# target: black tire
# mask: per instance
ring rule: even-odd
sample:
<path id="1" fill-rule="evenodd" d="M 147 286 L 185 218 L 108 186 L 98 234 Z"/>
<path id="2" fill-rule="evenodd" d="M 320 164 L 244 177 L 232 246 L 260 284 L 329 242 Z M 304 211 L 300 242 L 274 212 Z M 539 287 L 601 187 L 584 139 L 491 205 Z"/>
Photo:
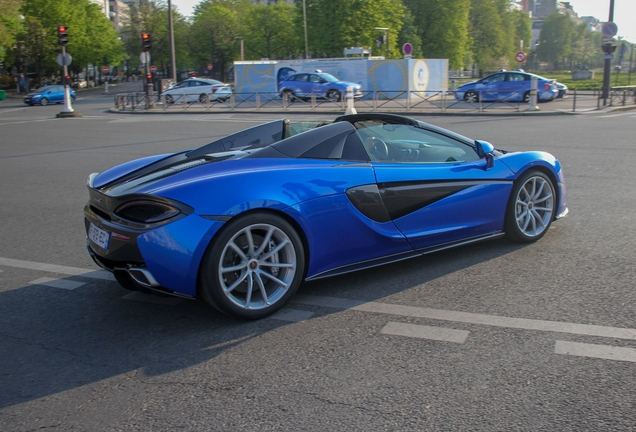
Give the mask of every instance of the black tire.
<path id="1" fill-rule="evenodd" d="M 342 99 L 342 94 L 340 91 L 336 90 L 329 90 L 327 94 L 327 99 L 328 99 L 334 102 L 340 102 Z"/>
<path id="2" fill-rule="evenodd" d="M 513 241 L 525 243 L 535 242 L 545 235 L 549 228 L 551 223 L 555 216 L 556 206 L 556 189 L 551 179 L 541 171 L 535 170 L 528 170 L 514 184 L 506 210 L 504 229 L 507 237 Z"/>
<path id="3" fill-rule="evenodd" d="M 471 103 L 474 103 L 479 102 L 479 97 L 477 93 L 473 91 L 467 91 L 464 95 L 464 101 Z"/>
<path id="4" fill-rule="evenodd" d="M 530 91 L 528 91 L 524 93 L 523 98 L 523 102 L 525 103 L 529 103 L 530 101 Z"/>
<path id="5" fill-rule="evenodd" d="M 45 97 L 41 99 L 40 102 L 41 105 L 44 106 L 48 105 L 48 101 L 49 102 L 47 98 Z"/>
<path id="6" fill-rule="evenodd" d="M 170 95 L 165 95 L 165 103 L 169 105 L 173 104 L 174 102 L 174 98 Z"/>
<path id="7" fill-rule="evenodd" d="M 201 94 L 199 97 L 198 102 L 202 103 L 206 103 L 206 94 Z"/>
<path id="8" fill-rule="evenodd" d="M 301 283 L 304 275 L 305 259 L 303 244 L 297 232 L 287 221 L 273 214 L 258 212 L 231 220 L 212 241 L 203 257 L 199 273 L 199 293 L 203 299 L 218 310 L 229 315 L 245 319 L 259 319 L 268 316 L 281 308 L 294 295 Z"/>
<path id="9" fill-rule="evenodd" d="M 290 90 L 286 90 L 281 93 L 281 97 L 284 99 L 286 94 L 287 100 L 287 102 L 290 103 L 297 99 L 296 98 L 295 94 Z"/>

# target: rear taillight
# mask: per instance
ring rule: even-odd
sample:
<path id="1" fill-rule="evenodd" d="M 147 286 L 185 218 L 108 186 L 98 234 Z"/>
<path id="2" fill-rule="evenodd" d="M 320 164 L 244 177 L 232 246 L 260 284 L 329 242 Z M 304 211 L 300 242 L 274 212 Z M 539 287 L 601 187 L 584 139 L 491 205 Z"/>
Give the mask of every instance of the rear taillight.
<path id="1" fill-rule="evenodd" d="M 179 214 L 180 210 L 167 204 L 154 201 L 149 201 L 142 200 L 138 201 L 132 201 L 119 206 L 114 213 L 121 218 L 132 222 L 148 224 L 163 221 L 173 217 Z"/>
<path id="2" fill-rule="evenodd" d="M 215 87 L 216 88 L 212 88 L 212 94 L 213 94 L 219 89 Z"/>

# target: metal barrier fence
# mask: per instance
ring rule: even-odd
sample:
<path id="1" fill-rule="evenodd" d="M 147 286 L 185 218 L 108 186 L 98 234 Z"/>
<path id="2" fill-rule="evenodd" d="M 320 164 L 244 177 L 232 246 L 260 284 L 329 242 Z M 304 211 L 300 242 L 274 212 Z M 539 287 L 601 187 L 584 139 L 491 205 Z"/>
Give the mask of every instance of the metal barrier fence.
<path id="1" fill-rule="evenodd" d="M 254 110 L 333 111 L 344 111 L 346 104 L 345 98 L 329 99 L 313 94 L 302 97 L 274 92 L 251 92 L 249 93 L 234 93 L 223 99 L 217 98 L 213 95 L 190 94 L 184 95 L 163 95 L 148 101 L 145 93 L 133 93 L 119 94 L 115 96 L 115 108 L 122 111 L 152 108 L 165 111 L 228 111 Z M 409 112 L 492 112 L 511 111 L 518 112 L 530 109 L 530 92 L 521 93 L 517 91 L 494 92 L 490 91 L 462 92 L 444 90 L 420 92 L 414 91 L 396 90 L 394 91 L 365 91 L 355 99 L 355 108 L 360 111 Z M 598 110 L 603 104 L 600 90 L 587 90 L 583 91 L 571 90 L 564 99 L 556 99 L 551 102 L 539 101 L 546 109 L 567 112 Z M 636 104 L 636 85 L 611 88 L 609 106 L 629 105 Z"/>

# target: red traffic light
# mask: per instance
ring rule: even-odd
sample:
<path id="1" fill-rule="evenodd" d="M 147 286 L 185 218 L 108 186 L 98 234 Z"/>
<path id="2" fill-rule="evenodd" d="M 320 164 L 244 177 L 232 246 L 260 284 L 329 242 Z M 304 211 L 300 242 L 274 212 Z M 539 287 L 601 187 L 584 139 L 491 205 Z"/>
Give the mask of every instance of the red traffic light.
<path id="1" fill-rule="evenodd" d="M 141 38 L 142 46 L 142 50 L 143 52 L 147 52 L 151 50 L 151 35 L 148 33 L 142 33 Z"/>
<path id="2" fill-rule="evenodd" d="M 67 33 L 68 27 L 66 26 L 59 26 L 57 27 L 58 39 L 58 44 L 63 46 L 68 44 L 68 37 Z"/>

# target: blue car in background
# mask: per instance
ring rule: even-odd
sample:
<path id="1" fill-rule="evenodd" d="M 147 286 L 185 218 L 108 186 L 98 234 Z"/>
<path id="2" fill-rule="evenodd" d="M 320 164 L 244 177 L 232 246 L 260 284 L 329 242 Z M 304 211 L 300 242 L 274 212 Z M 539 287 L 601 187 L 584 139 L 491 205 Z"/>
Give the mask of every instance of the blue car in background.
<path id="1" fill-rule="evenodd" d="M 531 82 L 532 77 L 536 77 L 538 81 L 538 100 L 543 102 L 555 99 L 559 93 L 556 80 L 553 80 L 529 73 L 521 71 L 500 71 L 500 72 L 490 75 L 480 80 L 464 84 L 458 87 L 455 92 L 455 99 L 473 103 L 481 101 L 529 102 L 530 98 Z"/>
<path id="2" fill-rule="evenodd" d="M 346 94 L 346 90 L 349 86 L 353 87 L 354 97 L 357 98 L 362 97 L 361 85 L 355 83 L 342 81 L 330 74 L 319 71 L 312 73 L 303 72 L 291 74 L 285 77 L 279 84 L 279 90 L 282 98 L 287 94 L 289 101 L 295 98 L 302 99 L 310 98 L 313 93 L 319 98 L 324 98 L 339 102 Z"/>
<path id="3" fill-rule="evenodd" d="M 64 102 L 64 85 L 51 85 L 40 88 L 24 97 L 24 103 L 31 106 L 35 104 L 43 105 L 44 106 L 50 103 L 55 103 L 59 104 Z M 77 98 L 74 89 L 70 89 L 70 96 L 73 101 Z"/>

